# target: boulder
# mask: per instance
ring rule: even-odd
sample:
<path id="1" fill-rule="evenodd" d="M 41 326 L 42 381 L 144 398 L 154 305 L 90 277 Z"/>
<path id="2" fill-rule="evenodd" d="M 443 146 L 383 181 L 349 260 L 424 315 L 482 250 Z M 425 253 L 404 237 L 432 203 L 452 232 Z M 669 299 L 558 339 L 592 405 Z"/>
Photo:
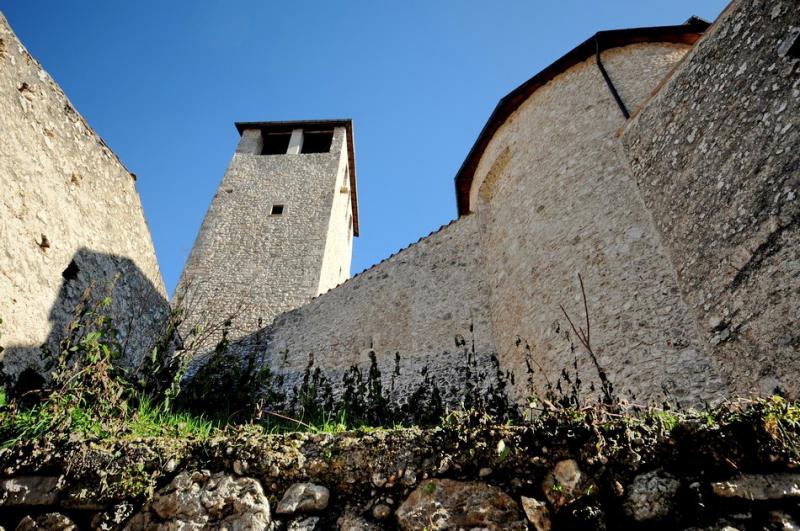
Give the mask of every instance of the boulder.
<path id="1" fill-rule="evenodd" d="M 515 501 L 509 496 L 497 488 L 480 482 L 465 482 L 443 479 L 430 479 L 422 482 L 408 497 L 396 511 L 396 517 L 400 528 L 407 531 L 426 528 L 432 531 L 441 529 L 478 528 L 488 530 L 527 530 L 527 525 Z"/>
<path id="2" fill-rule="evenodd" d="M 624 509 L 627 515 L 638 522 L 651 521 L 661 521 L 668 517 L 673 509 L 680 485 L 679 481 L 659 470 L 655 470 L 636 477 L 627 489 L 627 497 L 624 503 Z"/>
<path id="3" fill-rule="evenodd" d="M 328 505 L 330 497 L 330 492 L 326 487 L 313 484 L 314 483 L 295 483 L 286 491 L 276 508 L 276 514 L 290 515 L 300 512 L 320 511 L 325 509 Z"/>
<path id="4" fill-rule="evenodd" d="M 224 473 L 211 474 L 207 471 L 181 472 L 169 485 L 155 494 L 154 498 L 136 515 L 129 521 L 125 529 L 132 531 L 154 531 L 162 529 L 198 530 L 203 529 L 227 529 L 241 531 L 258 531 L 269 528 L 272 522 L 269 503 L 258 480 L 251 478 L 234 476 Z"/>
<path id="5" fill-rule="evenodd" d="M 743 474 L 731 480 L 712 483 L 712 489 L 715 495 L 725 498 L 736 498 L 750 500 L 773 500 L 800 497 L 800 473 L 776 473 L 763 475 L 755 474 Z"/>

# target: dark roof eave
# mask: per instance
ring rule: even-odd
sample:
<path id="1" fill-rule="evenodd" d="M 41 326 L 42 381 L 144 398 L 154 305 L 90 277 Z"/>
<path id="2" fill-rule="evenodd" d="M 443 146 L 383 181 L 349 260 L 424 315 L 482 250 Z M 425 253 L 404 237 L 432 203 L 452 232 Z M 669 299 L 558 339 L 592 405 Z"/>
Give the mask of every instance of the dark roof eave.
<path id="1" fill-rule="evenodd" d="M 353 215 L 353 230 L 354 236 L 359 236 L 360 230 L 359 225 L 357 191 L 357 187 L 354 140 L 352 119 L 329 119 L 327 120 L 307 120 L 285 121 L 239 122 L 235 122 L 235 126 L 240 136 L 245 129 L 269 129 L 310 128 L 319 127 L 323 128 L 338 127 L 344 127 L 346 131 L 347 142 L 348 146 L 348 165 L 350 178 L 351 200 L 351 204 Z"/>
<path id="2" fill-rule="evenodd" d="M 459 216 L 470 213 L 469 198 L 472 181 L 480 159 L 493 136 L 508 118 L 539 88 L 560 74 L 595 54 L 598 39 L 603 50 L 632 44 L 648 42 L 664 42 L 694 44 L 710 25 L 705 21 L 692 17 L 684 25 L 625 29 L 598 32 L 512 91 L 499 101 L 455 176 L 456 199 Z"/>

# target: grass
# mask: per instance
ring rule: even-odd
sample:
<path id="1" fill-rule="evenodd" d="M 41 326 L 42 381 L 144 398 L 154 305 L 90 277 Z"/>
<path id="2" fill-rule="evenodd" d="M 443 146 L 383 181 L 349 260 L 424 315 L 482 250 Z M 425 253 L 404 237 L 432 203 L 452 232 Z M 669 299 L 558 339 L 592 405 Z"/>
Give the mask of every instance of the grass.
<path id="1" fill-rule="evenodd" d="M 3 401 L 4 393 L 0 398 L 0 447 L 10 447 L 22 442 L 39 439 L 49 435 L 66 435 L 71 438 L 81 438 L 104 439 L 113 438 L 168 437 L 208 439 L 221 425 L 201 416 L 180 412 L 173 412 L 162 406 L 154 404 L 146 398 L 140 397 L 136 402 L 136 407 L 129 409 L 126 415 L 113 418 L 99 417 L 94 409 L 85 407 L 72 407 L 60 413 L 48 403 L 40 403 L 28 408 Z"/>
<path id="2" fill-rule="evenodd" d="M 95 408 L 78 406 L 60 410 L 51 403 L 45 402 L 26 407 L 7 400 L 5 391 L 0 390 L 0 447 L 5 448 L 44 437 L 61 435 L 74 439 L 128 439 L 152 437 L 192 438 L 198 440 L 206 440 L 216 434 L 222 434 L 226 428 L 240 426 L 253 426 L 266 436 L 294 432 L 304 432 L 334 434 L 356 430 L 363 433 L 371 433 L 379 430 L 395 428 L 399 426 L 381 427 L 348 424 L 346 412 L 335 414 L 323 414 L 318 419 L 306 421 L 293 419 L 289 417 L 268 415 L 260 420 L 241 422 L 230 422 L 226 419 L 219 419 L 182 411 L 173 411 L 162 403 L 157 403 L 143 395 L 136 395 L 124 409 L 124 414 L 111 418 L 99 415 Z"/>
<path id="3" fill-rule="evenodd" d="M 219 423 L 203 417 L 181 412 L 174 412 L 161 405 L 154 404 L 147 398 L 141 397 L 138 401 L 138 407 L 133 413 L 127 424 L 130 431 L 130 437 L 146 437 L 169 436 L 182 438 L 191 437 L 203 440 L 209 438 L 215 430 L 219 429 Z"/>

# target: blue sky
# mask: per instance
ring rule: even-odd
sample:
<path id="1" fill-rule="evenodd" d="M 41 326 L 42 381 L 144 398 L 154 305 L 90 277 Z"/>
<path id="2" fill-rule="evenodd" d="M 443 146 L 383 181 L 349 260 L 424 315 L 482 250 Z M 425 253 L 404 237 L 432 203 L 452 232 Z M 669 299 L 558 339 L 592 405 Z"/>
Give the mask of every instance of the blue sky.
<path id="1" fill-rule="evenodd" d="M 526 1 L 494 0 L 287 2 L 246 0 L 96 1 L 0 0 L 0 8 L 26 46 L 62 87 L 78 110 L 138 177 L 137 183 L 168 291 L 173 290 L 207 208 L 239 139 L 232 122 L 351 117 L 354 121 L 361 228 L 361 237 L 355 240 L 353 270 L 355 274 L 456 217 L 453 177 L 499 98 L 598 30 L 681 23 L 694 14 L 713 21 L 728 2 L 721 0 L 658 0 Z"/>

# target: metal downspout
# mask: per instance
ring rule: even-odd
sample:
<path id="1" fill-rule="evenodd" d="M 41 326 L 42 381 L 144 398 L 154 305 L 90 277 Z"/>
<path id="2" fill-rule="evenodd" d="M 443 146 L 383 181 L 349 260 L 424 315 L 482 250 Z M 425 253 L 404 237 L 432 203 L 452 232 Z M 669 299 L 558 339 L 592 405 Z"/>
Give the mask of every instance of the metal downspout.
<path id="1" fill-rule="evenodd" d="M 614 98 L 621 112 L 626 120 L 630 118 L 630 115 L 625 105 L 615 87 L 602 62 L 600 54 L 601 50 L 599 35 L 599 33 L 594 36 L 596 47 L 596 52 L 595 56 L 597 65 L 605 81 L 610 92 Z"/>

